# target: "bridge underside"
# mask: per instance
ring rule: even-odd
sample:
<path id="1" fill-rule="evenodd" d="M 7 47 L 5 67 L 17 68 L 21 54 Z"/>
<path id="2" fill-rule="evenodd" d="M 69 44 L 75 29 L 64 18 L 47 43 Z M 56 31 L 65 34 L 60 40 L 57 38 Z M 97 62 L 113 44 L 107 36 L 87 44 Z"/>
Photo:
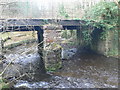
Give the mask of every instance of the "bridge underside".
<path id="1" fill-rule="evenodd" d="M 17 31 L 37 31 L 38 33 L 38 41 L 39 43 L 43 40 L 39 38 L 43 37 L 40 35 L 44 33 L 42 33 L 44 29 L 45 30 L 67 30 L 65 29 L 70 30 L 77 30 L 77 37 L 80 38 L 81 38 L 79 34 L 80 34 L 83 27 L 84 24 L 85 26 L 86 22 L 87 21 L 81 20 L 69 20 L 53 19 L 0 19 L 0 32 L 4 32 Z M 90 27 L 92 26 L 88 26 L 86 27 Z"/>
<path id="2" fill-rule="evenodd" d="M 78 45 L 81 47 L 85 45 L 82 39 L 83 39 L 83 36 L 82 31 L 87 30 L 93 30 L 91 31 L 95 30 L 95 27 L 91 26 L 86 24 L 87 22 L 83 20 L 68 20 L 52 19 L 6 19 L 8 20 L 4 19 L 0 19 L 0 32 L 4 32 L 19 31 L 37 31 L 38 40 L 38 44 L 39 43 L 43 42 L 44 37 L 43 36 L 44 30 L 76 30 L 77 34 L 76 32 L 77 37 L 76 35 L 78 41 Z M 39 44 L 39 45 L 38 49 L 39 48 L 43 47 L 43 44 Z M 41 50 L 39 50 L 40 55 L 42 56 Z M 91 21 L 91 22 L 95 23 L 92 21 Z"/>

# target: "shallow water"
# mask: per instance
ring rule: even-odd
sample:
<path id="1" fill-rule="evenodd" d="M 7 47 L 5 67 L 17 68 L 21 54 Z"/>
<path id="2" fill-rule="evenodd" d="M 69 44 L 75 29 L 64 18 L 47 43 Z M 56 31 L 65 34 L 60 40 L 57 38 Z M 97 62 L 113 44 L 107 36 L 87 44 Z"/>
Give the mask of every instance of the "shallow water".
<path id="1" fill-rule="evenodd" d="M 61 69 L 56 72 L 47 73 L 51 76 L 46 77 L 42 76 L 35 77 L 39 80 L 39 78 L 44 78 L 43 80 L 37 81 L 33 81 L 17 80 L 15 85 L 13 86 L 16 88 L 22 87 L 31 88 L 117 88 L 118 86 L 118 60 L 114 58 L 110 58 L 104 57 L 104 56 L 89 52 L 84 52 L 80 51 L 72 58 L 68 60 L 63 60 L 63 64 L 62 69 Z M 28 44 L 27 48 L 23 46 L 22 47 L 18 47 L 12 50 L 13 53 L 7 53 L 6 55 L 8 59 L 10 58 L 14 58 L 18 57 L 25 58 L 32 58 L 33 61 L 35 57 L 34 53 L 37 49 L 35 47 L 30 49 L 32 51 L 27 53 L 26 53 L 21 56 L 19 51 L 23 52 L 25 50 L 29 49 L 30 47 Z M 23 60 L 25 59 L 20 59 Z M 14 54 L 14 57 L 13 56 Z"/>

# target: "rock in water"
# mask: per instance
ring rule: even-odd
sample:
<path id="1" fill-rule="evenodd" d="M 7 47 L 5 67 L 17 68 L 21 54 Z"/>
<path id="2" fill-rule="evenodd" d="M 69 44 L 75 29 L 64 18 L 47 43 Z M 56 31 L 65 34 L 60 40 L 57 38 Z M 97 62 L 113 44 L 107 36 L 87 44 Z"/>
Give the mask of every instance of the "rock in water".
<path id="1" fill-rule="evenodd" d="M 0 54 L 0 60 L 6 59 L 6 57 Z"/>
<path id="2" fill-rule="evenodd" d="M 63 48 L 62 49 L 61 55 L 62 59 L 68 59 L 72 57 L 77 51 L 77 49 L 75 48 L 70 49 L 66 50 Z"/>
<path id="3" fill-rule="evenodd" d="M 39 54 L 38 56 L 38 53 L 34 53 L 36 54 L 33 54 L 29 57 L 25 56 L 27 57 L 23 58 L 15 59 L 16 60 L 12 61 L 12 64 L 11 61 L 12 60 L 8 60 L 4 63 L 3 67 L 4 69 L 7 65 L 6 66 L 7 63 L 11 63 L 4 73 L 2 76 L 3 76 L 3 78 L 9 81 L 11 80 L 9 79 L 15 78 L 13 77 L 18 78 L 23 75 L 25 76 L 20 78 L 25 79 L 30 80 L 28 79 L 33 80 L 38 80 L 38 78 L 36 79 L 37 76 L 41 77 L 42 74 L 45 74 L 44 68 L 41 67 L 44 67 L 42 63 L 42 59 L 41 61 Z M 26 73 L 30 75 L 29 77 L 26 75 L 24 74 Z M 34 77 L 33 79 L 31 78 Z"/>

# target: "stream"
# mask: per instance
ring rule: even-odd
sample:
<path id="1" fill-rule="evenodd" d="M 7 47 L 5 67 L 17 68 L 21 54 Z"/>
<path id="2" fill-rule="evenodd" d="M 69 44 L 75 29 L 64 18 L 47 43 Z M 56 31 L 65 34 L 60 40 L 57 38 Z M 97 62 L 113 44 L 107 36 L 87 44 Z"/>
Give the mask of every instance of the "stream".
<path id="1" fill-rule="evenodd" d="M 63 60 L 62 68 L 59 70 L 55 72 L 47 72 L 48 76 L 45 75 L 36 77 L 39 81 L 32 81 L 19 79 L 14 82 L 16 83 L 12 86 L 15 88 L 24 88 L 22 87 L 29 88 L 118 88 L 118 60 L 114 58 L 102 56 L 103 55 L 96 54 L 86 50 L 78 50 L 78 52 L 71 58 L 67 60 Z M 30 60 L 35 61 L 33 60 L 39 59 L 39 57 L 37 53 L 36 54 L 37 50 L 36 43 L 35 46 L 31 48 L 31 45 L 20 46 L 13 49 L 5 54 L 6 58 L 7 57 L 5 61 L 8 62 L 11 58 L 15 59 L 19 56 L 18 60 L 16 60 L 13 62 L 19 64 L 17 63 L 22 62 L 24 65 L 27 61 L 28 63 Z M 25 51 L 28 50 L 28 51 L 28 52 L 22 54 L 22 56 L 19 54 Z M 44 78 L 40 80 L 39 79 L 39 78 Z M 31 50 L 29 51 L 28 48 L 29 49 Z M 29 58 L 29 61 L 28 59 Z"/>

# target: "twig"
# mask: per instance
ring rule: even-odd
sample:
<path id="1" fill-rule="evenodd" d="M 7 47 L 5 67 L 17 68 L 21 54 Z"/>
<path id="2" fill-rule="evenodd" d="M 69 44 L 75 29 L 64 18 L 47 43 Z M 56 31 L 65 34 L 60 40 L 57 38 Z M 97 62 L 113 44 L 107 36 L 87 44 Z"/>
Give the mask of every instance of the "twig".
<path id="1" fill-rule="evenodd" d="M 118 0 L 114 0 L 114 1 L 117 5 L 120 9 L 120 5 Z"/>

